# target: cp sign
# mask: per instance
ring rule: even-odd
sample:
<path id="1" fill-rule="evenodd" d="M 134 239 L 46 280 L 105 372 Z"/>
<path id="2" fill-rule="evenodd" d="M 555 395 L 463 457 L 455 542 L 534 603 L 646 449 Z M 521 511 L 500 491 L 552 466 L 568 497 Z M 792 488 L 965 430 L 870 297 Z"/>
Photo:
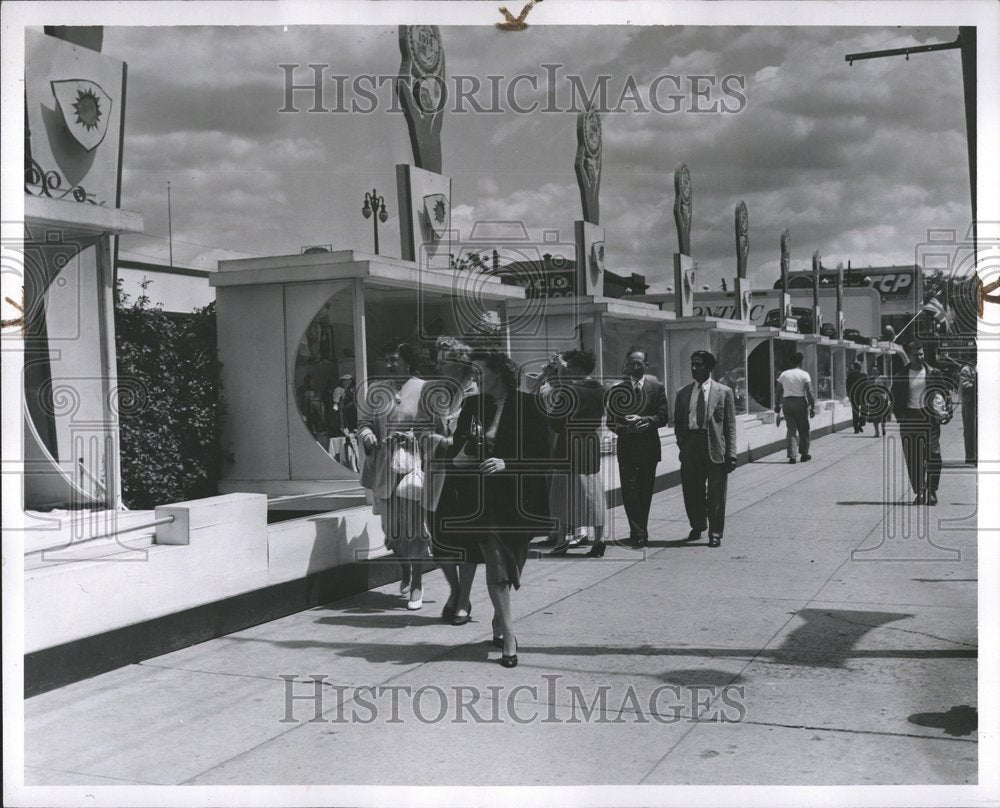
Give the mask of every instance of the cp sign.
<path id="1" fill-rule="evenodd" d="M 898 296 L 899 295 L 908 294 L 913 284 L 913 278 L 912 273 L 888 273 L 872 278 L 871 286 L 884 295 Z"/>

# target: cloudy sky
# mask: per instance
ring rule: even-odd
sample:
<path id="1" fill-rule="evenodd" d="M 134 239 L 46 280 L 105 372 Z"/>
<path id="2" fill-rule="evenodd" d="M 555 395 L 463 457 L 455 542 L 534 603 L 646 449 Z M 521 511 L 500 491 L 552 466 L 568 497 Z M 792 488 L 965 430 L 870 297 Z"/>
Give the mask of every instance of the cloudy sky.
<path id="1" fill-rule="evenodd" d="M 605 144 L 600 223 L 607 228 L 607 268 L 651 275 L 667 270 L 675 247 L 672 171 L 682 160 L 690 167 L 694 188 L 692 248 L 703 283 L 736 274 L 732 207 L 742 198 L 750 208 L 751 279 L 770 286 L 777 274 L 779 234 L 786 226 L 792 233 L 793 268 L 804 268 L 817 248 L 826 265 L 909 263 L 929 228 L 955 228 L 963 235 L 971 219 L 960 59 L 958 50 L 846 64 L 845 53 L 956 39 L 958 28 L 533 27 L 514 36 L 483 27 L 442 27 L 448 75 L 512 77 L 521 73 L 539 76 L 538 100 L 545 101 L 546 64 L 559 63 L 558 104 L 570 102 L 567 74 L 579 74 L 588 88 L 606 74 L 613 105 L 631 75 L 645 100 L 650 82 L 662 74 L 678 76 L 686 98 L 677 112 L 637 111 L 634 103 L 602 117 Z M 412 161 L 404 117 L 390 110 L 388 85 L 379 92 L 380 108 L 370 114 L 308 113 L 309 97 L 297 96 L 300 113 L 284 113 L 284 63 L 301 64 L 297 82 L 311 78 L 305 64 L 328 64 L 327 75 L 394 74 L 400 61 L 396 27 L 106 27 L 103 51 L 129 63 L 123 207 L 144 213 L 148 235 L 123 239 L 124 255 L 142 260 L 167 259 L 166 182 L 171 181 L 175 262 L 213 268 L 218 258 L 293 253 L 313 243 L 371 251 L 371 224 L 360 216 L 364 192 L 375 186 L 386 198 L 392 216 L 380 234 L 384 254 L 399 255 L 394 164 Z M 465 238 L 478 220 L 520 220 L 534 238 L 551 229 L 569 241 L 582 208 L 574 174 L 576 116 L 572 112 L 521 114 L 509 110 L 502 113 L 448 112 L 443 125 L 444 172 L 453 178 L 453 223 Z M 745 77 L 745 108 L 736 114 L 690 112 L 690 76 L 717 76 L 710 99 L 736 107 L 736 98 L 723 96 L 717 83 L 730 74 Z M 324 105 L 332 109 L 337 101 L 332 79 L 325 85 Z M 516 99 L 530 105 L 534 93 L 522 83 Z M 674 84 L 661 84 L 661 104 L 667 108 Z"/>

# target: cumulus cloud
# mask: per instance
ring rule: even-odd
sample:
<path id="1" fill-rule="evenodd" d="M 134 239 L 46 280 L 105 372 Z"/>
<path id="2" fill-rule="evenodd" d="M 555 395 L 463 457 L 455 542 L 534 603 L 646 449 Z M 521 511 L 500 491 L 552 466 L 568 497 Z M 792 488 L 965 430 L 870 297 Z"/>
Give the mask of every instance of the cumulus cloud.
<path id="1" fill-rule="evenodd" d="M 966 231 L 970 215 L 961 72 L 958 54 L 952 51 L 848 64 L 842 58 L 850 52 L 953 39 L 957 29 L 714 27 L 534 27 L 518 34 L 517 47 L 490 29 L 443 27 L 448 73 L 478 76 L 486 88 L 489 75 L 537 75 L 539 90 L 521 86 L 519 102 L 546 101 L 546 64 L 560 64 L 559 103 L 571 98 L 565 75 L 573 73 L 587 89 L 606 74 L 614 101 L 631 75 L 644 99 L 657 75 L 678 75 L 681 110 L 671 114 L 631 112 L 605 114 L 601 222 L 607 231 L 608 266 L 617 272 L 659 273 L 676 247 L 672 170 L 685 161 L 694 179 L 693 250 L 706 283 L 734 274 L 733 206 L 742 199 L 750 206 L 752 275 L 769 286 L 777 270 L 779 232 L 792 230 L 794 266 L 805 266 L 816 248 L 829 264 L 907 263 L 931 226 Z M 104 51 L 129 63 L 124 206 L 144 212 L 150 233 L 166 232 L 165 182 L 173 184 L 174 238 L 191 243 L 197 261 L 213 260 L 222 251 L 257 254 L 295 252 L 305 244 L 330 243 L 339 248 L 370 249 L 371 229 L 360 213 L 362 195 L 375 186 L 387 199 L 390 215 L 382 236 L 383 252 L 399 254 L 394 164 L 413 161 L 403 116 L 381 108 L 370 114 L 280 114 L 284 93 L 283 63 L 328 65 L 331 73 L 394 74 L 400 61 L 395 27 L 290 27 L 108 28 Z M 575 180 L 576 116 L 571 112 L 520 115 L 508 110 L 499 114 L 447 113 L 443 127 L 444 172 L 453 178 L 453 223 L 465 232 L 482 220 L 521 220 L 534 239 L 550 229 L 569 241 L 582 208 Z M 741 75 L 747 104 L 737 113 L 693 113 L 690 76 L 715 76 L 714 99 L 719 99 L 721 78 Z M 134 244 L 166 252 L 163 240 L 156 236 Z M 333 83 L 324 86 L 328 107 L 333 105 Z M 388 87 L 378 95 L 383 106 L 392 97 Z"/>

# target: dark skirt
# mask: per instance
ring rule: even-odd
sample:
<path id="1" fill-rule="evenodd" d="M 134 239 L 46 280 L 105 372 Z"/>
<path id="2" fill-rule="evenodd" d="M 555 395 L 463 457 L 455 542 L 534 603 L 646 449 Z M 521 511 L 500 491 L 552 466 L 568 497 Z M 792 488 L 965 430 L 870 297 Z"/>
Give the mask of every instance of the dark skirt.
<path id="1" fill-rule="evenodd" d="M 449 473 L 444 483 L 440 501 L 434 515 L 432 535 L 432 554 L 439 563 L 464 563 L 481 564 L 486 567 L 487 584 L 507 584 L 518 588 L 533 531 L 529 529 L 514 498 L 508 496 L 517 484 L 516 478 L 490 479 L 474 473 Z"/>
<path id="2" fill-rule="evenodd" d="M 432 557 L 439 563 L 462 563 L 483 564 L 484 560 L 479 543 L 461 523 L 456 524 L 456 514 L 439 504 L 439 508 L 433 513 L 431 547 Z"/>

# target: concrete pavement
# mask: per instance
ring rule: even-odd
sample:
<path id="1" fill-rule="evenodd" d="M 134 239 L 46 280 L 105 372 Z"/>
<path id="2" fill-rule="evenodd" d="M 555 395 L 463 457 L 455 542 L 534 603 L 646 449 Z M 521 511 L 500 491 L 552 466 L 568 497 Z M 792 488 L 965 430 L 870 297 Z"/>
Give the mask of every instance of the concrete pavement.
<path id="1" fill-rule="evenodd" d="M 473 593 L 473 623 L 455 628 L 438 620 L 447 593 L 439 571 L 427 575 L 423 610 L 409 613 L 394 584 L 201 644 L 34 697 L 25 703 L 25 784 L 378 784 L 382 785 L 967 784 L 977 783 L 976 707 L 977 662 L 976 481 L 974 470 L 962 467 L 961 425 L 958 417 L 942 433 L 946 467 L 936 508 L 910 506 L 893 424 L 887 439 L 841 432 L 816 441 L 812 462 L 787 466 L 781 453 L 742 467 L 731 476 L 726 536 L 720 549 L 681 542 L 688 530 L 678 487 L 655 495 L 647 551 L 612 546 L 603 560 L 532 558 L 514 597 L 520 665 L 504 670 L 489 642 L 491 610 L 481 572 Z M 628 534 L 621 508 L 613 510 L 613 536 Z"/>

